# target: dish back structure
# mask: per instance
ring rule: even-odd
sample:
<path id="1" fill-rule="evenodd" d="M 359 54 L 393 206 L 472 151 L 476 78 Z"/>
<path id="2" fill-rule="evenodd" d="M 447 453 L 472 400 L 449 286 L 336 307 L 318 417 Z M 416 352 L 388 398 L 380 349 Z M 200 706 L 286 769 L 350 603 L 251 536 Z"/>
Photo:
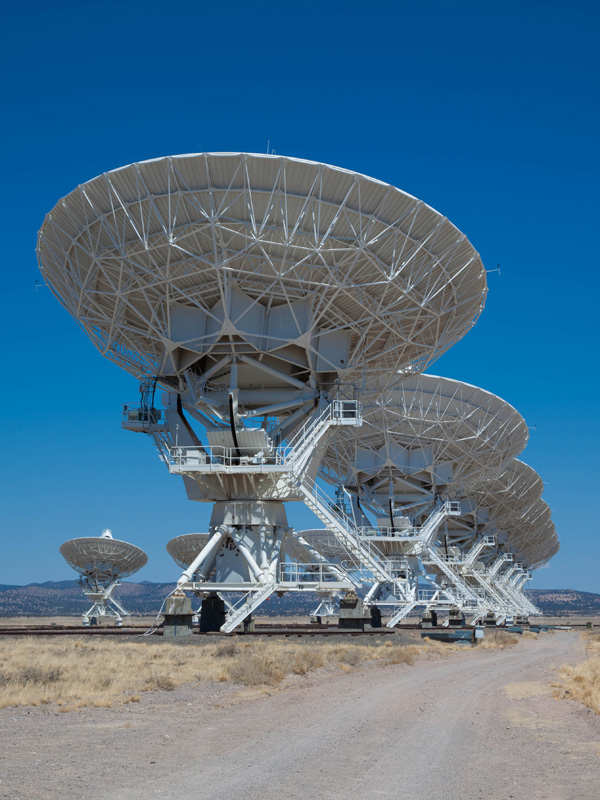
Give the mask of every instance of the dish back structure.
<path id="1" fill-rule="evenodd" d="M 507 471 L 506 467 L 525 446 L 528 436 L 527 424 L 512 406 L 491 393 L 461 382 L 428 375 L 414 375 L 385 388 L 382 392 L 363 395 L 363 426 L 344 435 L 337 435 L 327 448 L 320 471 L 325 479 L 342 487 L 348 497 L 347 514 L 360 519 L 362 533 L 406 582 L 376 582 L 368 597 L 371 601 L 398 607 L 392 618 L 395 623 L 418 604 L 444 606 L 451 604 L 480 615 L 497 607 L 499 599 L 473 575 L 483 553 L 497 545 L 489 530 L 484 538 L 490 511 L 476 491 Z M 370 511 L 377 523 L 369 522 L 364 511 Z M 322 534 L 312 533 L 323 547 Z M 338 558 L 345 558 L 340 548 Z"/>
<path id="2" fill-rule="evenodd" d="M 405 378 L 381 392 L 362 395 L 363 427 L 336 436 L 325 452 L 321 469 L 324 478 L 361 494 L 361 500 L 387 511 L 389 499 L 396 500 L 415 517 L 441 495 L 451 499 L 463 497 L 468 491 L 499 474 L 506 463 L 523 450 L 528 440 L 528 428 L 523 418 L 512 406 L 495 395 L 460 381 L 429 375 L 413 375 Z"/>

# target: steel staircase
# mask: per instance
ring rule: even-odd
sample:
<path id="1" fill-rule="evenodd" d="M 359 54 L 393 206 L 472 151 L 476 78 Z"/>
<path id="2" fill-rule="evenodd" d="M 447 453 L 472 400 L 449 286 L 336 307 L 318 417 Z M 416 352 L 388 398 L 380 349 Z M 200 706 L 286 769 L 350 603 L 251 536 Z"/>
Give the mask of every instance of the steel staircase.
<path id="1" fill-rule="evenodd" d="M 474 544 L 467 554 L 464 563 L 470 567 L 474 564 L 477 558 L 484 549 L 495 546 L 495 536 L 484 536 Z"/>
<path id="2" fill-rule="evenodd" d="M 313 454 L 320 439 L 330 427 L 343 425 L 358 426 L 362 425 L 362 420 L 360 404 L 355 401 L 334 400 L 326 406 L 314 420 L 310 420 L 296 432 L 288 444 L 285 458 L 283 463 L 291 468 L 294 474 L 301 474 L 307 462 Z"/>
<path id="3" fill-rule="evenodd" d="M 514 605 L 518 613 L 527 613 L 528 609 L 528 604 L 526 598 L 520 598 L 512 586 L 508 582 L 499 581 L 501 591 L 503 591 L 508 598 Z M 529 613 L 533 613 L 530 610 Z"/>
<path id="4" fill-rule="evenodd" d="M 497 592 L 492 583 L 487 581 L 486 577 L 481 573 L 474 569 L 469 570 L 469 576 L 473 577 L 483 588 L 490 597 L 494 599 L 501 609 L 505 608 L 507 604 L 506 598 L 501 596 L 500 592 Z"/>
<path id="5" fill-rule="evenodd" d="M 479 599 L 475 593 L 471 590 L 469 586 L 449 565 L 444 559 L 439 556 L 434 546 L 428 546 L 426 554 L 422 555 L 424 561 L 435 565 L 439 569 L 448 577 L 457 593 L 464 600 L 468 599 L 478 604 Z"/>
<path id="6" fill-rule="evenodd" d="M 379 555 L 375 555 L 371 549 L 369 541 L 362 539 L 356 525 L 349 517 L 336 511 L 329 505 L 327 496 L 320 493 L 315 483 L 313 487 L 296 475 L 298 489 L 305 503 L 329 530 L 333 532 L 357 564 L 368 569 L 377 581 L 391 584 L 396 588 L 398 582 Z M 435 551 L 431 544 L 427 549 L 426 559 L 435 564 L 449 579 L 460 598 L 478 605 L 478 599 L 468 586 Z M 426 521 L 421 529 L 419 538 L 422 542 L 426 542 L 435 535 L 441 523 L 448 515 L 460 515 L 460 503 L 446 502 L 438 507 Z M 397 611 L 388 624 L 390 627 L 412 610 L 418 601 L 411 599 Z"/>
<path id="7" fill-rule="evenodd" d="M 394 627 L 404 618 L 412 611 L 417 604 L 417 600 L 412 600 L 407 603 L 399 608 L 392 616 L 388 622 L 386 627 Z"/>
<path id="8" fill-rule="evenodd" d="M 305 503 L 330 531 L 335 533 L 337 537 L 358 565 L 368 568 L 376 580 L 387 583 L 395 584 L 394 578 L 377 557 L 372 553 L 369 542 L 361 540 L 358 530 L 353 521 L 333 510 L 327 503 L 328 499 L 324 494 L 321 498 L 317 486 L 311 487 L 302 479 L 298 477 L 298 488 Z"/>
<path id="9" fill-rule="evenodd" d="M 242 598 L 243 602 L 239 605 L 234 606 L 228 611 L 225 622 L 221 627 L 221 631 L 227 633 L 231 632 L 256 608 L 274 592 L 277 587 L 277 583 L 273 580 L 257 588 L 257 591 L 252 591 L 248 593 Z"/>
<path id="10" fill-rule="evenodd" d="M 419 539 L 426 544 L 432 541 L 443 521 L 449 516 L 459 516 L 461 512 L 460 502 L 451 501 L 447 501 L 440 504 L 428 518 L 419 530 Z"/>

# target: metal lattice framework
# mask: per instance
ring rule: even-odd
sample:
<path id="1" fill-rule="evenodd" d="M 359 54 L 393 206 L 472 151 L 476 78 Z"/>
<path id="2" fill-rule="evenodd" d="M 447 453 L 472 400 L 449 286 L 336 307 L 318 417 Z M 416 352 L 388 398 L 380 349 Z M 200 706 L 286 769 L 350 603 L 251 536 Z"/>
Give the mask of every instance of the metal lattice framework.
<path id="1" fill-rule="evenodd" d="M 492 501 L 490 507 L 491 527 L 500 532 L 500 539 L 505 541 L 504 547 L 507 551 L 512 552 L 529 568 L 535 569 L 547 562 L 559 550 L 559 544 L 550 510 L 545 501 L 538 497 L 531 502 L 524 510 L 516 509 L 512 516 L 503 515 L 500 525 L 495 519 L 495 507 Z"/>
<path id="2" fill-rule="evenodd" d="M 381 493 L 388 497 L 391 483 L 394 496 L 422 491 L 426 497 L 432 492 L 459 496 L 483 481 L 488 480 L 501 472 L 507 461 L 523 450 L 528 438 L 528 429 L 521 415 L 510 405 L 491 393 L 462 382 L 428 375 L 408 377 L 375 396 L 363 397 L 363 426 L 336 437 L 325 453 L 322 472 L 326 479 L 353 488 L 360 488 L 371 496 Z"/>
<path id="3" fill-rule="evenodd" d="M 228 388 L 231 358 L 245 356 L 238 365 L 237 381 L 239 388 L 283 387 L 294 381 L 330 384 L 333 379 L 354 382 L 364 379 L 386 381 L 400 369 L 421 370 L 463 336 L 479 317 L 487 290 L 485 272 L 478 255 L 465 236 L 446 219 L 423 202 L 385 183 L 339 168 L 293 158 L 237 153 L 211 153 L 163 158 L 131 165 L 102 175 L 82 185 L 59 202 L 43 223 L 38 242 L 40 267 L 57 298 L 80 323 L 101 353 L 137 376 L 158 376 L 166 382 L 186 387 L 194 398 L 208 388 Z M 258 364 L 277 370 L 268 377 Z"/>
<path id="4" fill-rule="evenodd" d="M 177 586 L 197 592 L 240 592 L 243 597 L 229 606 L 223 631 L 230 631 L 274 591 L 304 591 L 308 584 L 324 597 L 352 588 L 356 581 L 345 569 L 360 568 L 401 608 L 398 618 L 417 602 L 418 571 L 438 597 L 440 586 L 448 587 L 444 600 L 484 607 L 467 581 L 437 551 L 436 536 L 442 524 L 466 570 L 483 549 L 468 544 L 486 524 L 494 528 L 503 547 L 517 550 L 528 563 L 539 563 L 551 549 L 554 530 L 544 503 L 523 486 L 515 489 L 505 467 L 527 444 L 527 426 L 513 407 L 493 395 L 461 382 L 418 374 L 470 330 L 482 310 L 487 289 L 485 271 L 471 243 L 447 219 L 421 201 L 385 183 L 343 169 L 299 159 L 239 153 L 205 153 L 171 157 L 133 164 L 92 179 L 63 198 L 46 218 L 37 239 L 40 267 L 51 289 L 103 355 L 143 381 L 140 408 L 126 407 L 123 427 L 151 435 L 169 471 L 183 477 L 189 499 L 214 503 L 209 533 L 177 536 L 166 547 L 183 572 Z M 137 547 L 105 538 L 66 542 L 60 552 L 87 580 L 113 582 L 143 566 L 147 557 Z M 299 499 L 311 508 L 329 530 L 297 533 L 288 525 L 283 504 Z M 324 455 L 323 477 L 350 490 L 350 517 L 344 496 L 337 503 L 321 493 L 314 480 Z M 377 514 L 389 504 L 391 530 L 371 526 L 355 497 Z M 396 500 L 411 518 L 398 534 L 394 506 Z M 462 520 L 456 499 L 468 496 L 474 503 Z M 164 386 L 164 410 L 154 407 L 156 384 Z M 184 411 L 207 429 L 205 445 Z M 489 499 L 490 519 L 479 512 Z M 96 604 L 105 609 L 109 590 Z"/>
<path id="5" fill-rule="evenodd" d="M 481 503 L 494 509 L 493 513 L 494 523 L 499 527 L 503 527 L 511 521 L 522 515 L 533 502 L 541 497 L 543 490 L 543 481 L 535 470 L 521 460 L 515 459 L 508 462 L 501 474 L 475 490 L 474 494 L 479 498 Z"/>
<path id="6" fill-rule="evenodd" d="M 539 499 L 520 519 L 516 521 L 514 530 L 518 532 L 516 549 L 528 568 L 535 569 L 543 565 L 554 555 L 558 552 L 559 544 L 551 514 L 550 509 L 543 499 Z"/>
<path id="7" fill-rule="evenodd" d="M 60 548 L 60 552 L 71 567 L 83 576 L 100 585 L 130 576 L 141 569 L 147 562 L 147 556 L 140 548 L 132 544 L 107 537 L 83 537 L 67 541 Z"/>
<path id="8" fill-rule="evenodd" d="M 503 533 L 506 549 L 515 553 L 531 568 L 539 566 L 551 558 L 558 550 L 558 539 L 548 506 L 541 498 L 543 483 L 536 471 L 520 460 L 515 459 L 507 464 L 503 472 L 494 479 L 478 488 L 475 493 L 478 502 L 489 509 L 490 521 L 487 529 Z"/>

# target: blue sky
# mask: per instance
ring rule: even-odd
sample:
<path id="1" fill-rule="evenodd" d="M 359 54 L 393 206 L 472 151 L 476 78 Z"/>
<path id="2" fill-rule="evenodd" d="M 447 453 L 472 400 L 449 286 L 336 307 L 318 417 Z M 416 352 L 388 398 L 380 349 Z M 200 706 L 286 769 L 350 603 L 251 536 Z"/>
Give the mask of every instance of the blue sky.
<path id="1" fill-rule="evenodd" d="M 167 473 L 146 437 L 120 430 L 120 405 L 137 399 L 137 382 L 100 356 L 48 290 L 37 291 L 36 235 L 45 215 L 62 195 L 99 173 L 135 161 L 171 154 L 207 151 L 266 151 L 268 141 L 277 153 L 332 163 L 390 182 L 431 204 L 467 234 L 490 270 L 501 264 L 501 274 L 490 273 L 487 307 L 472 332 L 429 370 L 494 391 L 517 407 L 535 429 L 523 458 L 541 474 L 563 548 L 547 567 L 537 572 L 532 587 L 600 591 L 600 545 L 596 507 L 600 438 L 597 318 L 600 281 L 595 232 L 598 214 L 598 49 L 599 11 L 593 2 L 374 2 L 228 3 L 218 7 L 201 2 L 60 2 L 5 6 L 0 54 L 3 75 L 2 314 L 3 345 L 0 584 L 72 578 L 57 548 L 66 538 L 98 534 L 103 527 L 145 548 L 150 558 L 139 579 L 171 580 L 178 572 L 165 551 L 166 540 L 179 533 L 206 529 L 210 507 L 187 502 L 181 481 Z M 312 524 L 310 512 L 299 506 L 289 508 L 290 522 L 299 528 Z"/>

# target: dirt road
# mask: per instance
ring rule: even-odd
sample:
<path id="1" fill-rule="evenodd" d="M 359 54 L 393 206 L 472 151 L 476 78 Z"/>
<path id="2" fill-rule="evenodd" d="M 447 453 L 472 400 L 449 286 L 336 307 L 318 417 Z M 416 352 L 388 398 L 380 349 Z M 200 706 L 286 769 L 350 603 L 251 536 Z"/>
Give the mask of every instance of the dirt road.
<path id="1" fill-rule="evenodd" d="M 346 800 L 350 797 L 443 800 L 597 800 L 600 796 L 600 718 L 572 701 L 557 701 L 548 696 L 555 667 L 584 659 L 583 648 L 576 633 L 559 633 L 519 642 L 517 647 L 501 651 L 459 652 L 442 659 L 388 667 L 361 669 L 328 677 L 297 678 L 290 688 L 251 700 L 236 700 L 229 687 L 198 688 L 144 696 L 141 704 L 114 709 L 98 709 L 62 714 L 41 710 L 4 710 L 0 715 L 3 757 L 0 798 L 127 800 L 155 797 L 183 800 L 251 800 L 269 798 L 280 800 Z"/>

